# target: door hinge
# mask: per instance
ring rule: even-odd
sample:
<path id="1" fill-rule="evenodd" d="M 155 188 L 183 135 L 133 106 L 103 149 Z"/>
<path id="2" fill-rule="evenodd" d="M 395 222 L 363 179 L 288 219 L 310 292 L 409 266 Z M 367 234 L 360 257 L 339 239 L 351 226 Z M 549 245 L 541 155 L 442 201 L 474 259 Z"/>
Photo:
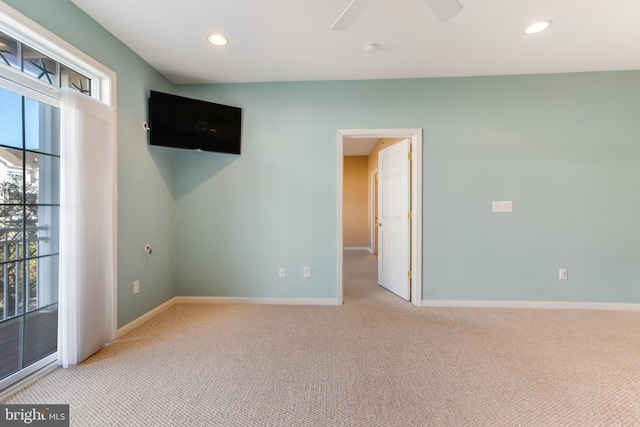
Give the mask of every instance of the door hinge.
<path id="1" fill-rule="evenodd" d="M 412 152 L 408 152 L 408 159 L 411 160 L 412 160 Z"/>
<path id="2" fill-rule="evenodd" d="M 408 278 L 411 279 L 412 279 L 412 271 L 408 271 Z"/>
<path id="3" fill-rule="evenodd" d="M 409 211 L 408 214 L 408 219 L 412 220 L 412 211 Z"/>

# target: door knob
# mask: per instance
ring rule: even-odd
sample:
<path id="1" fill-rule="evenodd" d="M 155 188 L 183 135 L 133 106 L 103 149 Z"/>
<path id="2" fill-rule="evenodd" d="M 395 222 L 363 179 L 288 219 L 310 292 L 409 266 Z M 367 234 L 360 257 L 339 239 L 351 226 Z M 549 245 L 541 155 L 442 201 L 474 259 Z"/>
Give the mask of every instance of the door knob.
<path id="1" fill-rule="evenodd" d="M 378 222 L 378 226 L 381 227 L 382 225 L 381 221 L 379 224 Z"/>

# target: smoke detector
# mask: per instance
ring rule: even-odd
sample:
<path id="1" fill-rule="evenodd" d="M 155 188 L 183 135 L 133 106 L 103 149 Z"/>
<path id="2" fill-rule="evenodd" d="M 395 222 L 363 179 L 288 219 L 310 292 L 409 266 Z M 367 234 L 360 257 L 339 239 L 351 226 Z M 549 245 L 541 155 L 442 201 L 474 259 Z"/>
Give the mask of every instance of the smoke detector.
<path id="1" fill-rule="evenodd" d="M 370 43 L 366 43 L 363 47 L 366 53 L 371 53 L 375 52 L 378 48 L 379 47 L 378 44 L 371 42 Z"/>

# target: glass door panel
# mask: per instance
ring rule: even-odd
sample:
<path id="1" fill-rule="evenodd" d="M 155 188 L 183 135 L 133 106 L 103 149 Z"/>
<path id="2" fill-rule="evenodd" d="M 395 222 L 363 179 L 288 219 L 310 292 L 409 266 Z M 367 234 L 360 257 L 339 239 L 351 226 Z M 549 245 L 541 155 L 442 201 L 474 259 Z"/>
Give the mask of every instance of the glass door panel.
<path id="1" fill-rule="evenodd" d="M 59 218 L 59 109 L 0 87 L 0 185 L 0 384 L 9 377 L 17 375 L 24 369 L 57 351 Z"/>

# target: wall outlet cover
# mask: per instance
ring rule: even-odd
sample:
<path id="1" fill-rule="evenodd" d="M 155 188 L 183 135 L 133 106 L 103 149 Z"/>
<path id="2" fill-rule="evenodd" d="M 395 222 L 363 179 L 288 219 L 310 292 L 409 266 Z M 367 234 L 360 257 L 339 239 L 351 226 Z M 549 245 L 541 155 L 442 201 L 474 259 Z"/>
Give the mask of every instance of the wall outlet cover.
<path id="1" fill-rule="evenodd" d="M 568 269 L 566 268 L 560 268 L 559 271 L 559 280 L 568 280 Z"/>
<path id="2" fill-rule="evenodd" d="M 492 210 L 494 213 L 497 212 L 513 212 L 513 201 L 493 201 L 492 204 Z"/>

